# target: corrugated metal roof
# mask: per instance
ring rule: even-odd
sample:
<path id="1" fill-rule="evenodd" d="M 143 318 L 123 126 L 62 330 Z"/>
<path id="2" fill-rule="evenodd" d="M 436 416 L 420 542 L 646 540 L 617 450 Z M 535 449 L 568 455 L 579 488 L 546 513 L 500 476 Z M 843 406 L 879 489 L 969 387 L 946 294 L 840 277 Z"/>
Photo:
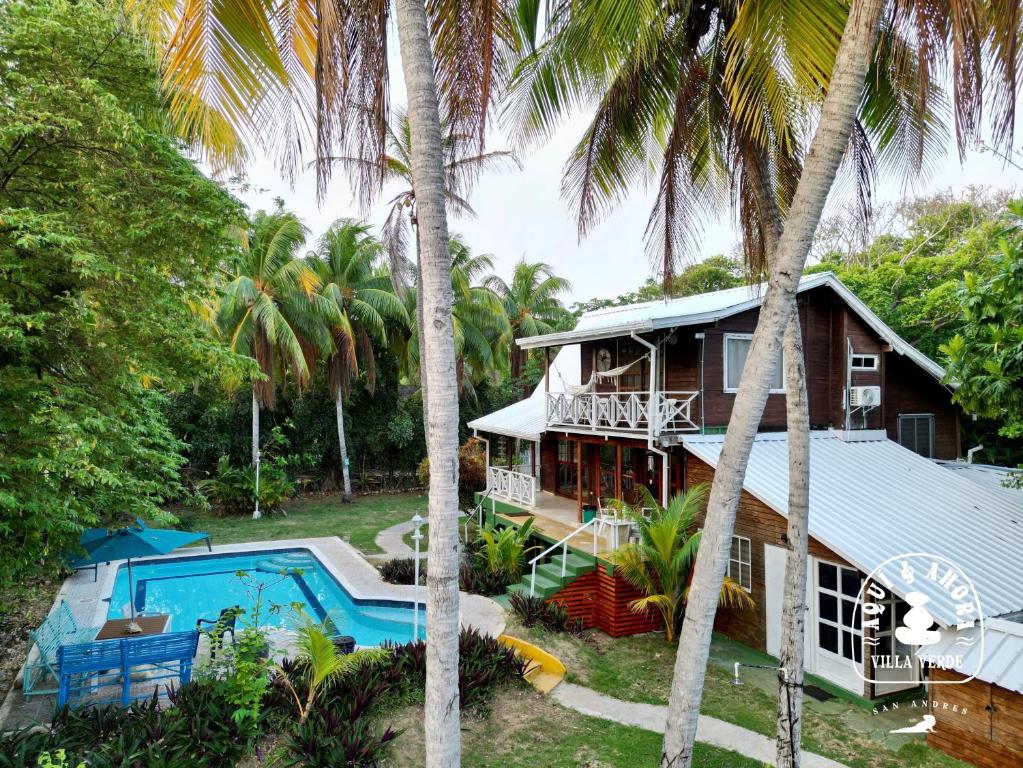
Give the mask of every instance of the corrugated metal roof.
<path id="1" fill-rule="evenodd" d="M 676 299 L 657 301 L 592 311 L 582 315 L 573 331 L 534 336 L 518 340 L 519 346 L 526 349 L 561 345 L 676 327 L 708 323 L 760 306 L 767 285 L 762 283 L 700 294 Z M 888 326 L 831 272 L 822 272 L 802 277 L 797 290 L 801 292 L 823 286 L 830 287 L 887 343 L 898 353 L 906 355 L 936 378 L 943 379 L 944 369 L 904 340 Z"/>
<path id="2" fill-rule="evenodd" d="M 528 398 L 492 413 L 469 422 L 467 426 L 472 429 L 522 439 L 536 441 L 540 439 L 546 428 L 545 392 L 559 393 L 566 391 L 566 385 L 579 385 L 581 373 L 580 349 L 577 344 L 564 346 L 550 363 L 550 386 L 545 389 L 544 377 Z"/>
<path id="3" fill-rule="evenodd" d="M 998 618 L 985 620 L 983 644 L 975 642 L 971 646 L 960 642 L 963 637 L 971 638 L 979 634 L 979 627 L 959 632 L 944 630 L 938 642 L 921 649 L 918 655 L 930 656 L 961 657 L 962 664 L 954 665 L 953 669 L 967 676 L 975 674 L 978 679 L 1023 694 L 1023 624 Z"/>
<path id="4" fill-rule="evenodd" d="M 492 413 L 469 422 L 468 427 L 475 430 L 533 441 L 539 441 L 546 428 L 545 402 L 543 397 L 530 397 Z"/>
<path id="5" fill-rule="evenodd" d="M 995 616 L 1023 608 L 1023 572 L 1020 565 L 1023 552 L 1023 503 L 1009 494 L 990 491 L 885 438 L 883 431 L 840 433 L 832 430 L 810 433 L 810 510 L 809 527 L 811 535 L 867 574 L 890 558 L 913 552 L 942 555 L 960 566 L 975 584 L 984 616 Z M 755 438 L 744 483 L 746 490 L 782 515 L 787 514 L 788 480 L 788 446 L 786 433 L 766 433 Z M 725 439 L 719 435 L 695 435 L 682 438 L 686 450 L 715 467 Z M 944 590 L 922 579 L 919 588 L 931 597 L 934 616 L 945 626 L 955 620 L 953 601 Z"/>
<path id="6" fill-rule="evenodd" d="M 990 490 L 1014 494 L 1023 502 L 1023 489 L 1005 486 L 1003 482 L 1020 471 L 1005 467 L 964 462 L 959 460 L 937 461 L 941 467 L 961 475 L 967 479 L 980 485 Z"/>

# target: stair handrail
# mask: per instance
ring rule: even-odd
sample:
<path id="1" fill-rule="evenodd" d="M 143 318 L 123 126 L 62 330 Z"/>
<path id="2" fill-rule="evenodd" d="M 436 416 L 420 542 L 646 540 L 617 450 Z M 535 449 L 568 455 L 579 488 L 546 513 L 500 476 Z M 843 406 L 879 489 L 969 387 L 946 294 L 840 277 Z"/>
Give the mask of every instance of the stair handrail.
<path id="1" fill-rule="evenodd" d="M 472 509 L 465 512 L 466 518 L 464 526 L 464 540 L 468 545 L 469 537 L 468 530 L 470 522 L 475 518 L 477 519 L 478 527 L 483 528 L 483 507 L 484 503 L 490 495 L 492 488 L 488 487 L 480 498 L 478 503 Z"/>
<path id="2" fill-rule="evenodd" d="M 597 550 L 596 518 L 593 518 L 580 526 L 559 541 L 553 544 L 530 561 L 531 570 L 530 587 L 529 597 L 535 596 L 535 584 L 537 564 L 540 560 L 559 547 L 562 546 L 562 566 L 561 579 L 565 578 L 567 570 L 568 541 L 582 532 L 588 527 L 592 527 L 593 533 L 593 554 L 596 558 Z"/>

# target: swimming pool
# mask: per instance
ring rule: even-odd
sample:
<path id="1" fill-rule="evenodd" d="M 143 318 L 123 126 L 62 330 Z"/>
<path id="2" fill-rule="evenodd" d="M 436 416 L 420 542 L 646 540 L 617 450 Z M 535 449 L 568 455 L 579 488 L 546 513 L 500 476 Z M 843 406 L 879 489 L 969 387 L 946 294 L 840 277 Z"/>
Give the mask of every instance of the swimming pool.
<path id="1" fill-rule="evenodd" d="M 413 604 L 386 600 L 360 600 L 352 597 L 308 549 L 279 549 L 244 553 L 133 561 L 132 568 L 136 612 L 170 614 L 172 631 L 193 629 L 198 618 L 216 619 L 222 608 L 239 605 L 251 612 L 256 600 L 252 591 L 237 574 L 244 570 L 250 583 L 265 584 L 260 625 L 290 629 L 296 625 L 291 603 L 299 603 L 310 617 L 322 621 L 329 615 L 342 634 L 354 636 L 357 644 L 364 646 L 380 645 L 386 640 L 401 644 L 413 640 Z M 123 618 L 129 614 L 129 590 L 127 568 L 122 564 L 117 573 L 108 612 L 108 619 Z M 419 638 L 425 637 L 425 610 L 420 607 Z M 272 603 L 285 607 L 275 614 L 268 610 Z"/>

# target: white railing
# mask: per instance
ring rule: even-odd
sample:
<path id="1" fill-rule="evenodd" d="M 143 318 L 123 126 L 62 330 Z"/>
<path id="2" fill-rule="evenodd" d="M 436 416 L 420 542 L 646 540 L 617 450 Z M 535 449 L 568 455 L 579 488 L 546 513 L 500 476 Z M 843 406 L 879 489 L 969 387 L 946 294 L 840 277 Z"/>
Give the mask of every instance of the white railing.
<path id="1" fill-rule="evenodd" d="M 612 392 L 608 393 L 587 393 L 573 396 L 565 393 L 548 393 L 546 400 L 546 421 L 548 426 L 631 432 L 648 432 L 651 413 L 649 392 Z M 699 392 L 658 392 L 655 397 L 656 409 L 656 432 L 698 431 L 699 427 L 693 418 L 692 408 Z"/>
<path id="2" fill-rule="evenodd" d="M 488 470 L 488 480 L 487 487 L 488 491 L 493 497 L 530 507 L 535 506 L 536 496 L 536 478 L 531 475 L 513 471 L 502 467 L 490 466 Z"/>
<path id="3" fill-rule="evenodd" d="M 560 546 L 562 550 L 562 560 L 561 579 L 565 578 L 567 570 L 568 541 L 589 527 L 593 529 L 593 556 L 597 555 L 597 548 L 596 517 L 580 526 L 562 539 L 546 549 L 530 561 L 531 570 L 530 585 L 530 597 L 534 597 L 537 563 Z"/>

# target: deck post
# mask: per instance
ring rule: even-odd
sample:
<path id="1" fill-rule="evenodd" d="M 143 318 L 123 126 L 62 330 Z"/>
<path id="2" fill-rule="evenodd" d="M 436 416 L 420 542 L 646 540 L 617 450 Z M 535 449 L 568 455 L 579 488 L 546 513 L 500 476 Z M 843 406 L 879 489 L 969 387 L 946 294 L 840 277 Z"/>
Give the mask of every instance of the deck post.
<path id="1" fill-rule="evenodd" d="M 577 522 L 582 522 L 582 439 L 576 439 L 577 455 Z"/>

